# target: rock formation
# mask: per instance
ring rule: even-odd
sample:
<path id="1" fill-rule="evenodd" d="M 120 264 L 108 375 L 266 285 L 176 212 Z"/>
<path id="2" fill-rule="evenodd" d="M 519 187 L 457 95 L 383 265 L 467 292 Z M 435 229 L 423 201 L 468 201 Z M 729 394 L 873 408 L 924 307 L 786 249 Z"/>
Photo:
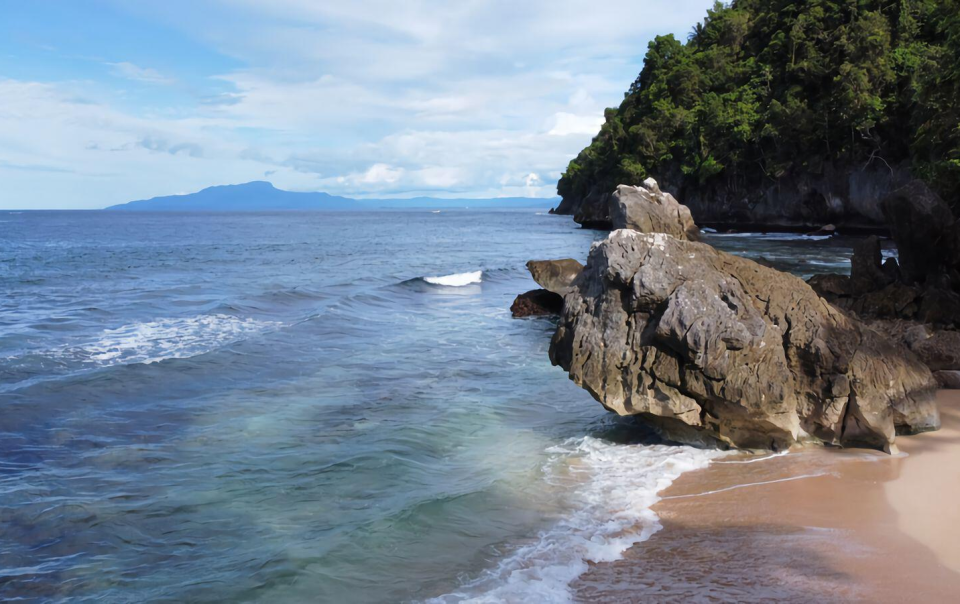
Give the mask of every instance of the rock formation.
<path id="1" fill-rule="evenodd" d="M 699 231 L 688 208 L 680 203 L 670 194 L 662 192 L 654 179 L 648 178 L 641 186 L 635 187 L 621 184 L 609 198 L 609 214 L 613 229 L 629 229 L 643 233 L 664 233 L 680 239 L 695 241 L 699 240 Z"/>
<path id="2" fill-rule="evenodd" d="M 864 445 L 892 451 L 895 435 L 936 429 L 940 422 L 933 395 L 937 386 L 929 370 L 911 352 L 831 306 L 800 279 L 718 251 L 706 245 L 665 236 L 620 229 L 592 247 L 588 263 L 565 297 L 563 312 L 550 348 L 550 358 L 608 409 L 623 415 L 636 415 L 660 429 L 669 438 L 683 442 L 712 443 L 735 447 L 781 449 L 807 439 L 839 444 Z"/>
<path id="3" fill-rule="evenodd" d="M 560 314 L 563 304 L 563 295 L 569 291 L 572 283 L 582 270 L 584 265 L 573 259 L 563 259 L 561 260 L 529 261 L 526 266 L 532 277 L 542 288 L 530 291 L 520 295 L 516 298 L 511 307 L 512 315 L 517 318 Z"/>

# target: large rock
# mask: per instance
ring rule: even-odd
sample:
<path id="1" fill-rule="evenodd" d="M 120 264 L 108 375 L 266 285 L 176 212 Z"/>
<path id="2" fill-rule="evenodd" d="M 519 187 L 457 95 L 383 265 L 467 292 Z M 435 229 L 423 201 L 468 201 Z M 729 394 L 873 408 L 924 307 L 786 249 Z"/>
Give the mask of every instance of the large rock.
<path id="1" fill-rule="evenodd" d="M 588 263 L 564 301 L 564 309 L 550 348 L 550 358 L 608 409 L 623 415 L 637 415 L 660 429 L 667 437 L 685 442 L 714 443 L 738 447 L 783 449 L 799 441 L 811 440 L 892 450 L 896 434 L 936 429 L 940 422 L 934 399 L 937 384 L 929 370 L 909 351 L 830 305 L 798 278 L 716 250 L 704 244 L 682 241 L 666 235 L 619 230 L 592 247 Z"/>
<path id="2" fill-rule="evenodd" d="M 620 185 L 610 198 L 610 217 L 614 229 L 629 229 L 645 233 L 666 233 L 679 239 L 699 241 L 699 230 L 694 221 L 688 208 L 680 203 L 670 194 L 662 192 L 654 179 L 649 178 L 639 187 Z"/>
<path id="3" fill-rule="evenodd" d="M 583 269 L 583 265 L 575 259 L 560 259 L 562 260 L 529 261 L 526 265 L 532 277 L 543 289 L 562 295 L 568 292 L 573 281 Z"/>

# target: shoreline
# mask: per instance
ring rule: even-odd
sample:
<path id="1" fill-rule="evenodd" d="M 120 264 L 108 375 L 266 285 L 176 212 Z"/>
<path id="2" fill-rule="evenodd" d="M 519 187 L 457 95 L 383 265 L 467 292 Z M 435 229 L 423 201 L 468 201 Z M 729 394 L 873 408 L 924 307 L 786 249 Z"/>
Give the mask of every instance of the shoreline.
<path id="1" fill-rule="evenodd" d="M 940 391 L 938 398 L 943 423 L 942 430 L 896 439 L 902 453 L 895 457 L 867 450 L 813 448 L 801 449 L 786 455 L 742 456 L 716 461 L 705 469 L 683 474 L 666 490 L 653 508 L 663 528 L 648 540 L 629 549 L 619 561 L 594 564 L 572 585 L 578 600 L 606 602 L 713 600 L 747 602 L 858 601 L 887 602 L 912 601 L 953 602 L 960 588 L 960 433 L 960 391 Z"/>

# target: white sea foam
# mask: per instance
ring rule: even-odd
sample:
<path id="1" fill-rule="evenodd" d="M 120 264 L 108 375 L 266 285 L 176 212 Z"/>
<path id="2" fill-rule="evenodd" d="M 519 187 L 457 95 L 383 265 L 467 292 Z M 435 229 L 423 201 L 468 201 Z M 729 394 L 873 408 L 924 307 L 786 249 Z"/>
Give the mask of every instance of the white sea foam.
<path id="1" fill-rule="evenodd" d="M 444 276 L 426 277 L 423 279 L 429 284 L 453 287 L 458 287 L 482 282 L 482 271 L 469 272 L 454 274 Z"/>
<path id="2" fill-rule="evenodd" d="M 716 233 L 710 234 L 711 237 L 726 238 L 744 238 L 766 240 L 789 241 L 820 241 L 832 239 L 832 235 L 812 235 L 793 233 L 766 233 L 744 232 L 736 232 L 734 233 Z"/>
<path id="3" fill-rule="evenodd" d="M 190 358 L 245 339 L 254 334 L 263 332 L 279 326 L 279 323 L 239 318 L 231 315 L 217 314 L 182 318 L 170 318 L 129 324 L 118 328 L 105 330 L 95 339 L 84 344 L 66 346 L 57 350 L 54 356 L 64 360 L 71 360 L 97 365 L 102 367 L 122 364 L 149 364 L 169 359 Z"/>
<path id="4" fill-rule="evenodd" d="M 705 467 L 714 459 L 726 454 L 718 451 L 661 445 L 620 445 L 589 437 L 582 437 L 550 449 L 551 457 L 544 469 L 546 480 L 565 498 L 569 498 L 570 512 L 552 528 L 541 533 L 535 542 L 520 547 L 496 566 L 454 593 L 438 598 L 434 602 L 569 602 L 574 598 L 569 585 L 588 569 L 588 562 L 607 562 L 619 559 L 626 550 L 652 536 L 661 526 L 651 507 L 660 500 L 659 493 L 684 472 Z"/>

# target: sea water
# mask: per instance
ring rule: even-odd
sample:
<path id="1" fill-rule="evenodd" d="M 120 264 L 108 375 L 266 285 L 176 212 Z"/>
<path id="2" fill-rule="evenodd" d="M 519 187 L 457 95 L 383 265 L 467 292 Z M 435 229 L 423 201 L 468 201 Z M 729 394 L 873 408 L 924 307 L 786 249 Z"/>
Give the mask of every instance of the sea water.
<path id="1" fill-rule="evenodd" d="M 593 561 L 612 560 L 660 527 L 650 506 L 679 473 L 707 465 L 718 453 L 663 444 L 634 422 L 611 416 L 548 361 L 547 350 L 555 322 L 550 318 L 514 320 L 508 310 L 515 295 L 535 287 L 524 267 L 527 260 L 572 257 L 584 261 L 591 242 L 606 234 L 577 228 L 570 219 L 533 211 L 409 211 L 348 213 L 148 214 L 109 212 L 23 212 L 0 216 L 0 598 L 25 600 L 351 602 L 563 601 L 572 597 L 567 586 Z M 709 236 L 711 244 L 764 259 L 800 274 L 846 270 L 850 242 L 764 235 Z"/>

